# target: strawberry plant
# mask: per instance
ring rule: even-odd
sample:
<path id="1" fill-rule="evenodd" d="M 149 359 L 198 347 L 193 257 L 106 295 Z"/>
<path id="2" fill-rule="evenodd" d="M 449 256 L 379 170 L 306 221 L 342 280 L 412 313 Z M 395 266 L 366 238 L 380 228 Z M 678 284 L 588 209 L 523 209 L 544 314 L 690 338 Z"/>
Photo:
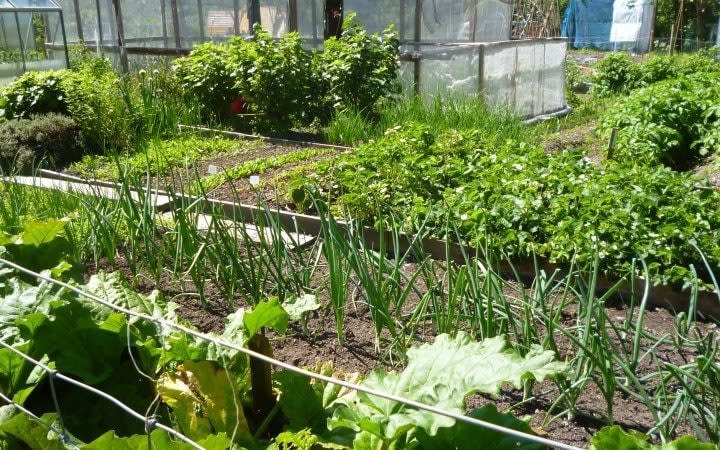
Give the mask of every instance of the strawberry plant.
<path id="1" fill-rule="evenodd" d="M 308 197 L 330 198 L 335 212 L 387 227 L 392 224 L 392 217 L 403 217 L 398 221 L 408 233 L 428 226 L 437 237 L 458 236 L 462 242 L 494 249 L 519 258 L 539 253 L 560 264 L 578 263 L 589 264 L 598 256 L 606 273 L 620 275 L 627 273 L 634 258 L 641 257 L 647 261 L 654 281 L 672 284 L 690 282 L 693 277 L 687 266 L 705 267 L 693 244 L 699 245 L 716 268 L 720 262 L 720 192 L 694 189 L 700 181 L 691 175 L 677 173 L 665 167 L 652 168 L 614 163 L 599 168 L 577 151 L 548 156 L 541 148 L 520 142 L 495 143 L 481 131 L 445 132 L 434 136 L 424 125 L 409 124 L 388 131 L 385 136 L 331 162 L 320 164 L 315 175 L 309 179 L 304 176 L 291 183 L 293 200 L 306 205 Z"/>

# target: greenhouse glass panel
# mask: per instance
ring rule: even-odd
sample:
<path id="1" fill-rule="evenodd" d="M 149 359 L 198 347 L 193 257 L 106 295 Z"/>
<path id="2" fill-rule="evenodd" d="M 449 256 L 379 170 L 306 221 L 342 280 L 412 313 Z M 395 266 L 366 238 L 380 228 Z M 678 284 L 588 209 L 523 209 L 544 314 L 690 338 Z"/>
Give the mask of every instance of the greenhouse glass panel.
<path id="1" fill-rule="evenodd" d="M 345 12 L 344 10 L 345 18 L 354 13 L 358 22 L 370 32 L 380 32 L 392 24 L 398 32 L 402 31 L 400 41 L 413 40 L 413 29 L 408 30 L 409 27 L 414 27 L 414 10 L 415 0 L 345 0 L 344 4 Z"/>
<path id="2" fill-rule="evenodd" d="M 101 45 L 110 46 L 117 46 L 117 33 L 114 9 L 112 6 L 112 0 L 97 0 L 97 2 L 100 14 Z"/>
<path id="3" fill-rule="evenodd" d="M 224 40 L 235 35 L 249 35 L 250 31 L 249 22 L 249 11 L 247 1 L 233 0 L 212 0 L 203 2 L 204 9 L 203 10 L 205 33 L 206 39 L 213 40 Z"/>
<path id="4" fill-rule="evenodd" d="M 29 70 L 42 70 L 57 69 L 67 67 L 67 50 L 60 6 L 51 0 L 20 0 L 16 1 L 0 0 L 0 84 L 5 84 L 9 82 L 15 77 Z"/>
<path id="5" fill-rule="evenodd" d="M 260 22 L 263 28 L 274 37 L 278 38 L 288 33 L 289 29 L 289 21 L 288 0 L 260 0 Z"/>
<path id="6" fill-rule="evenodd" d="M 66 46 L 63 34 L 63 25 L 60 14 L 56 12 L 43 13 L 45 22 L 45 31 L 44 42 L 40 41 L 36 41 L 43 48 L 36 48 L 36 54 L 44 56 L 44 59 L 39 59 L 37 65 L 33 66 L 28 62 L 28 69 L 38 70 L 59 69 L 67 67 L 66 52 Z M 67 23 L 64 27 L 67 28 Z"/>
<path id="7" fill-rule="evenodd" d="M 180 40 L 181 47 L 185 48 L 189 48 L 198 43 L 205 42 L 204 25 L 203 14 L 204 14 L 202 2 L 198 0 L 178 0 L 177 3 L 179 24 Z"/>
<path id="8" fill-rule="evenodd" d="M 15 14 L 2 12 L 0 16 L 0 84 L 6 84 L 16 76 L 23 73 L 23 62 L 19 37 L 20 35 L 18 24 L 15 19 Z"/>
<path id="9" fill-rule="evenodd" d="M 98 11 L 94 0 L 78 0 L 79 6 L 83 37 L 86 44 L 95 44 L 100 42 L 99 35 L 98 18 L 97 13 Z"/>
<path id="10" fill-rule="evenodd" d="M 81 40 L 78 34 L 78 24 L 77 15 L 73 0 L 56 0 L 58 4 L 63 10 L 67 38 L 68 42 L 77 42 Z M 59 42 L 60 39 L 54 38 L 49 41 L 54 43 Z M 59 24 L 59 16 L 55 21 Z"/>
<path id="11" fill-rule="evenodd" d="M 54 1 L 50 0 L 13 0 L 10 2 L 6 2 L 11 4 L 16 8 L 41 9 L 57 9 L 58 5 Z"/>
<path id="12" fill-rule="evenodd" d="M 297 0 L 298 20 L 298 31 L 302 37 L 306 39 L 313 45 L 317 44 L 323 39 L 324 31 L 324 21 L 323 16 L 324 0 Z"/>
<path id="13" fill-rule="evenodd" d="M 172 26 L 171 17 L 167 0 L 125 0 L 122 5 L 123 19 L 123 28 L 126 45 L 134 47 L 160 47 L 165 48 L 174 43 L 172 36 Z M 135 11 L 142 11 L 142 14 L 136 14 Z"/>

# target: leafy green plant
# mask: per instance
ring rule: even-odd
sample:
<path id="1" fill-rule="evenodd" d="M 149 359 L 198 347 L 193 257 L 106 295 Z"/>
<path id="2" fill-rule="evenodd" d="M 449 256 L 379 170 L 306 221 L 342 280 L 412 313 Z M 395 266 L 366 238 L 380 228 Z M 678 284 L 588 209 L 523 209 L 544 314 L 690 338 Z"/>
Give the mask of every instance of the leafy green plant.
<path id="1" fill-rule="evenodd" d="M 236 87 L 249 102 L 249 109 L 257 114 L 256 123 L 259 127 L 279 131 L 287 130 L 295 123 L 308 126 L 314 119 L 314 105 L 317 104 L 319 87 L 314 77 L 314 63 L 312 54 L 304 49 L 301 37 L 296 33 L 288 33 L 279 40 L 275 40 L 260 25 L 256 23 L 252 42 L 255 59 L 251 68 L 243 71 L 244 67 L 234 73 L 236 80 Z"/>
<path id="2" fill-rule="evenodd" d="M 318 120 L 322 123 L 329 121 L 334 110 L 356 109 L 364 114 L 375 112 L 378 101 L 397 93 L 397 39 L 390 29 L 381 34 L 370 35 L 358 25 L 348 22 L 348 26 L 341 37 L 328 40 L 322 52 L 306 51 L 298 33 L 289 33 L 280 39 L 274 39 L 260 26 L 254 27 L 252 40 L 234 38 L 223 44 L 209 43 L 198 45 L 189 56 L 176 60 L 174 67 L 180 84 L 185 92 L 203 103 L 206 117 L 214 116 L 227 122 L 239 113 L 251 112 L 255 115 L 249 119 L 254 128 L 282 132 L 296 126 L 307 126 Z"/>
<path id="3" fill-rule="evenodd" d="M 13 172 L 28 174 L 43 163 L 47 163 L 50 167 L 61 168 L 81 158 L 84 146 L 80 126 L 71 118 L 55 114 L 42 115 L 26 119 L 14 119 L 0 123 L 0 170 L 6 173 Z"/>
<path id="4" fill-rule="evenodd" d="M 680 71 L 678 68 L 678 60 L 672 56 L 653 54 L 641 65 L 641 78 L 643 83 L 647 85 L 668 79 L 675 78 L 680 75 Z"/>
<path id="5" fill-rule="evenodd" d="M 178 79 L 168 65 L 154 64 L 147 68 L 121 78 L 120 89 L 127 110 L 131 117 L 131 126 L 135 135 L 134 141 L 143 142 L 147 138 L 173 136 L 178 133 L 178 124 L 191 125 L 201 123 L 201 112 L 197 99 L 184 95 Z"/>
<path id="6" fill-rule="evenodd" d="M 444 410 L 461 414 L 465 412 L 465 398 L 472 393 L 480 392 L 496 396 L 502 384 L 508 383 L 520 388 L 527 379 L 542 380 L 562 373 L 565 369 L 564 364 L 555 362 L 553 352 L 534 348 L 524 357 L 505 349 L 505 341 L 502 336 L 475 343 L 466 333 L 458 332 L 457 336 L 439 335 L 433 344 L 426 344 L 408 351 L 408 366 L 400 373 L 383 371 L 376 369 L 362 382 L 363 386 L 440 407 Z M 342 397 L 335 401 L 333 415 L 329 425 L 331 429 L 347 428 L 355 432 L 354 446 L 364 448 L 369 444 L 369 448 L 408 448 L 421 430 L 424 434 L 421 438 L 430 441 L 442 430 L 453 426 L 457 423 L 453 419 L 414 409 L 398 403 L 359 392 Z"/>
<path id="7" fill-rule="evenodd" d="M 75 259 L 75 253 L 70 242 L 64 236 L 66 224 L 70 219 L 51 219 L 44 221 L 34 221 L 26 222 L 20 232 L 14 235 L 0 230 L 0 256 L 35 271 L 49 270 L 53 276 L 59 278 L 64 275 L 72 275 L 77 276 L 79 266 Z"/>
<path id="8" fill-rule="evenodd" d="M 137 174 L 166 175 L 174 168 L 193 167 L 200 159 L 209 158 L 222 154 L 232 155 L 245 152 L 249 144 L 239 141 L 217 137 L 205 138 L 198 136 L 184 136 L 172 139 L 162 140 L 152 140 L 132 152 L 107 155 L 86 155 L 82 160 L 70 166 L 70 171 L 86 178 L 97 178 L 117 181 L 121 180 L 123 175 L 128 172 Z"/>
<path id="9" fill-rule="evenodd" d="M 617 449 L 636 450 L 716 450 L 718 446 L 708 443 L 702 443 L 693 438 L 688 436 L 682 437 L 674 441 L 661 445 L 654 445 L 648 442 L 647 436 L 636 432 L 626 432 L 618 426 L 611 426 L 603 429 L 599 431 L 592 437 L 590 450 L 613 450 Z"/>
<path id="10" fill-rule="evenodd" d="M 700 73 L 696 75 L 660 82 L 633 93 L 602 118 L 602 129 L 607 134 L 612 129 L 618 129 L 617 147 L 614 152 L 614 158 L 636 164 L 652 165 L 661 163 L 673 168 L 686 169 L 692 167 L 699 158 L 706 156 L 717 147 L 711 139 L 720 119 L 714 111 L 720 99 L 720 86 L 716 75 Z"/>
<path id="11" fill-rule="evenodd" d="M 60 83 L 64 72 L 49 71 L 45 72 L 37 72 L 31 71 L 24 74 L 3 89 L 3 93 L 0 104 L 2 114 L 6 119 L 29 118 L 31 115 L 53 113 L 63 114 L 67 113 L 67 107 L 64 90 Z"/>
<path id="12" fill-rule="evenodd" d="M 237 75 L 229 62 L 238 60 L 237 55 L 249 49 L 249 45 L 241 38 L 233 38 L 225 44 L 221 44 L 210 42 L 196 45 L 188 56 L 175 59 L 173 63 L 175 74 L 181 87 L 186 94 L 200 100 L 205 118 L 216 116 L 221 119 L 226 118 L 230 112 L 230 104 L 235 97 L 241 95 L 235 85 Z"/>
<path id="13" fill-rule="evenodd" d="M 229 181 L 236 180 L 255 174 L 262 174 L 267 171 L 287 164 L 302 161 L 331 153 L 331 150 L 325 149 L 314 149 L 310 149 L 300 150 L 268 158 L 264 157 L 248 161 L 220 173 L 209 175 L 200 179 L 195 181 L 188 189 L 189 192 L 196 193 L 207 192 Z"/>
<path id="14" fill-rule="evenodd" d="M 376 103 L 381 99 L 399 92 L 397 58 L 399 42 L 392 26 L 379 34 L 370 35 L 363 27 L 355 22 L 352 15 L 345 19 L 341 38 L 332 37 L 325 41 L 323 51 L 319 55 L 318 76 L 329 86 L 327 104 L 336 111 L 355 110 L 367 115 L 377 111 Z"/>
<path id="15" fill-rule="evenodd" d="M 549 155 L 537 146 L 509 141 L 498 145 L 481 130 L 433 134 L 426 125 L 408 124 L 388 131 L 386 136 L 329 162 L 318 165 L 315 176 L 303 176 L 288 185 L 293 189 L 292 198 L 300 205 L 307 204 L 305 198 L 329 199 L 334 214 L 349 216 L 380 228 L 393 227 L 391 218 L 397 217 L 400 228 L 411 233 L 425 226 L 436 237 L 456 236 L 457 241 L 500 252 L 518 258 L 539 254 L 557 263 L 591 265 L 596 254 L 600 255 L 603 273 L 624 275 L 635 257 L 646 258 L 652 280 L 665 283 L 693 283 L 688 264 L 702 267 L 699 255 L 690 243 L 697 242 L 716 268 L 720 254 L 717 242 L 719 196 L 715 191 L 694 189 L 700 181 L 691 175 L 675 173 L 669 169 L 611 164 L 604 168 L 595 166 L 580 151 Z M 701 277 L 709 282 L 709 275 L 705 270 Z"/>
<path id="16" fill-rule="evenodd" d="M 607 54 L 595 67 L 596 71 L 593 81 L 593 87 L 594 91 L 597 95 L 604 96 L 620 93 L 626 93 L 640 86 L 642 75 L 640 67 L 634 63 L 632 59 L 627 53 L 615 52 Z"/>
<path id="17" fill-rule="evenodd" d="M 107 148 L 120 148 L 125 146 L 131 141 L 130 128 L 130 120 L 123 104 L 118 82 L 119 78 L 108 61 L 102 60 L 94 61 L 78 65 L 75 70 L 66 70 L 42 72 L 27 72 L 4 89 L 0 101 L 6 119 L 27 118 L 33 115 L 53 113 L 68 115 L 81 127 L 86 148 L 94 152 L 98 152 Z"/>

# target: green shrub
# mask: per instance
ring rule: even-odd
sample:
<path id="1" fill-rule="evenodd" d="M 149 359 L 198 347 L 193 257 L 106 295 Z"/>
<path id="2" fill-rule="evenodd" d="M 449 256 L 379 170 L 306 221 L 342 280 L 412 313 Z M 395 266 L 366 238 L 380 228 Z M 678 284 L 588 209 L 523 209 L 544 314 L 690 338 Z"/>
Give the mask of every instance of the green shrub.
<path id="1" fill-rule="evenodd" d="M 33 115 L 50 113 L 67 114 L 67 103 L 64 90 L 61 84 L 65 71 L 48 71 L 46 72 L 27 72 L 3 89 L 3 94 L 0 103 L 3 118 L 14 119 L 28 118 Z"/>
<path id="2" fill-rule="evenodd" d="M 392 26 L 382 33 L 369 35 L 363 27 L 354 22 L 351 16 L 345 22 L 342 35 L 339 39 L 334 37 L 325 41 L 324 50 L 320 55 L 319 76 L 324 79 L 329 88 L 327 106 L 340 110 L 353 109 L 367 114 L 375 112 L 376 102 L 380 99 L 399 92 L 397 65 L 397 55 L 399 42 Z"/>
<path id="3" fill-rule="evenodd" d="M 596 94 L 603 96 L 618 93 L 625 93 L 640 86 L 642 73 L 640 67 L 634 63 L 631 57 L 625 53 L 614 52 L 609 54 L 597 63 L 595 76 L 593 81 Z"/>
<path id="4" fill-rule="evenodd" d="M 31 173 L 34 167 L 45 159 L 51 167 L 58 168 L 80 159 L 82 155 L 82 140 L 80 128 L 72 118 L 55 114 L 49 114 L 42 116 L 35 116 L 30 119 L 15 119 L 4 122 L 0 126 L 0 169 L 7 172 Z"/>
<path id="5" fill-rule="evenodd" d="M 237 74 L 231 63 L 238 61 L 236 56 L 249 47 L 242 38 L 236 37 L 223 44 L 211 42 L 196 45 L 188 56 L 175 59 L 173 66 L 174 70 L 180 85 L 187 94 L 201 100 L 205 117 L 212 117 L 221 119 L 229 117 L 230 112 L 230 104 L 235 96 L 239 96 L 239 90 L 235 87 Z"/>
<path id="6" fill-rule="evenodd" d="M 253 124 L 257 128 L 284 131 L 294 126 L 307 126 L 316 121 L 327 123 L 333 115 L 334 110 L 356 109 L 366 115 L 375 112 L 378 101 L 397 92 L 397 56 L 398 42 L 391 28 L 380 35 L 369 35 L 360 26 L 350 23 L 340 38 L 327 40 L 322 53 L 305 50 L 300 35 L 291 32 L 277 41 L 259 26 L 254 28 L 254 37 L 250 40 L 235 38 L 223 44 L 208 43 L 196 46 L 189 56 L 177 59 L 174 64 L 175 72 L 184 92 L 203 103 L 206 120 L 213 117 L 227 122 L 234 114 L 246 109 L 256 114 Z"/>
<path id="7" fill-rule="evenodd" d="M 707 155 L 717 148 L 716 128 L 720 125 L 720 118 L 717 113 L 720 102 L 720 80 L 715 74 L 702 73 L 692 76 L 659 82 L 633 93 L 602 118 L 600 130 L 608 134 L 612 128 L 618 129 L 618 137 L 614 158 L 631 164 L 648 165 L 663 164 L 674 169 L 686 169 L 692 166 L 699 158 Z"/>
<path id="8" fill-rule="evenodd" d="M 27 72 L 5 88 L 0 99 L 3 109 L 3 116 L 7 119 L 27 118 L 33 115 L 53 113 L 67 115 L 73 118 L 82 130 L 86 148 L 97 153 L 107 148 L 118 148 L 127 146 L 131 139 L 130 117 L 124 106 L 119 85 L 119 78 L 107 60 L 94 60 L 78 65 L 77 69 L 42 72 Z"/>
<path id="9" fill-rule="evenodd" d="M 687 55 L 683 55 L 678 59 L 677 68 L 679 75 L 691 75 L 699 73 L 713 73 L 718 74 L 720 71 L 720 63 L 714 58 L 718 55 L 716 50 L 711 49 L 709 50 L 703 50 Z"/>
<path id="10" fill-rule="evenodd" d="M 680 73 L 678 69 L 678 61 L 675 57 L 664 55 L 653 54 L 641 65 L 641 79 L 643 84 L 647 85 L 664 80 L 677 77 Z"/>
<path id="11" fill-rule="evenodd" d="M 241 63 L 235 73 L 236 87 L 243 97 L 248 100 L 250 109 L 259 116 L 257 123 L 260 127 L 280 131 L 289 129 L 293 124 L 308 125 L 314 120 L 315 106 L 321 93 L 314 77 L 313 55 L 303 48 L 301 36 L 295 32 L 289 33 L 279 40 L 273 39 L 271 35 L 256 24 L 252 43 L 254 50 L 254 60 L 252 66 L 246 65 L 247 59 L 237 58 Z"/>
<path id="12" fill-rule="evenodd" d="M 82 128 L 88 151 L 92 153 L 99 153 L 109 148 L 125 148 L 131 144 L 133 140 L 131 125 L 132 118 L 124 104 L 119 77 L 108 64 L 105 69 L 87 67 L 79 70 L 64 71 L 61 84 L 67 103 L 67 112 Z"/>

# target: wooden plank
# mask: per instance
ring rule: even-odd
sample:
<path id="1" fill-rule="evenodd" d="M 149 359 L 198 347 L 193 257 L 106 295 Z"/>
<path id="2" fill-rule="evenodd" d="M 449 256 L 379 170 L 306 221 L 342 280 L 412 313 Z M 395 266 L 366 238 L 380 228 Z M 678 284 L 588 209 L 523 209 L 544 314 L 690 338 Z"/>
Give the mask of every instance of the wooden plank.
<path id="1" fill-rule="evenodd" d="M 259 140 L 273 144 L 294 146 L 299 147 L 328 148 L 342 151 L 354 149 L 352 147 L 323 143 L 305 141 L 301 141 L 279 138 L 274 138 L 260 135 L 220 130 L 198 126 L 178 125 L 178 128 L 182 131 L 190 131 L 208 134 L 220 135 L 239 139 L 256 141 Z"/>

